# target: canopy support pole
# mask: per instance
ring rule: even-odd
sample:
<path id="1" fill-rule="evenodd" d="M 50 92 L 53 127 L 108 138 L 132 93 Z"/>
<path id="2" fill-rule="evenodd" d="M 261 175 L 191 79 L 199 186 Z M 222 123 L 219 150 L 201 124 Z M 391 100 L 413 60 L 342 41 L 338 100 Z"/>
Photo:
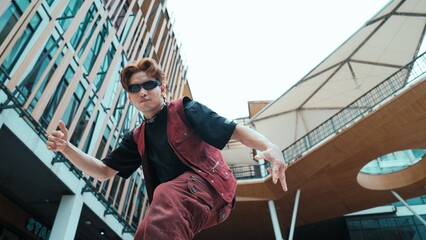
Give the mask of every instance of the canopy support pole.
<path id="1" fill-rule="evenodd" d="M 401 202 L 408 208 L 408 210 L 412 212 L 418 219 L 418 220 L 426 226 L 426 222 L 412 207 L 398 194 L 393 190 L 391 190 L 391 193 Z"/>

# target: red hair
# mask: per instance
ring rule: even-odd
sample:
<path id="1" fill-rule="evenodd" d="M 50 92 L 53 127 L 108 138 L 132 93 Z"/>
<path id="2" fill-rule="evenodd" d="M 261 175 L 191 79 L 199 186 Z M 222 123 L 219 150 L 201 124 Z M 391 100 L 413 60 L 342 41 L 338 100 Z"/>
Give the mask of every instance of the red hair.
<path id="1" fill-rule="evenodd" d="M 132 75 L 138 72 L 144 72 L 158 80 L 162 83 L 164 83 L 165 77 L 165 75 L 163 71 L 159 66 L 155 60 L 151 58 L 144 58 L 137 62 L 129 63 L 128 65 L 123 68 L 120 74 L 120 81 L 123 87 L 127 92 L 128 88 L 129 81 Z"/>

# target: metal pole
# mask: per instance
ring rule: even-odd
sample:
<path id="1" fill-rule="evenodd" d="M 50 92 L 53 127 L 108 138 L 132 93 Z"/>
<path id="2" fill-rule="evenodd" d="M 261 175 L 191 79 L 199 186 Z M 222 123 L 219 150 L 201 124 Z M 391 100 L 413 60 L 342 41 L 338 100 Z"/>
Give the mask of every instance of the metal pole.
<path id="1" fill-rule="evenodd" d="M 419 220 L 421 222 L 426 226 L 426 221 L 416 212 L 415 211 L 406 201 L 393 190 L 391 190 L 391 193 L 401 202 L 408 208 L 408 210 L 412 212 Z"/>
<path id="2" fill-rule="evenodd" d="M 299 201 L 300 195 L 300 189 L 298 189 L 296 193 L 294 208 L 292 216 L 292 218 L 290 230 L 289 236 L 288 240 L 292 240 L 293 238 L 295 226 L 296 219 L 298 208 Z"/>
<path id="3" fill-rule="evenodd" d="M 268 203 L 269 208 L 272 221 L 274 231 L 276 240 L 282 240 L 282 237 L 280 228 L 276 211 L 275 205 L 273 200 L 269 200 Z"/>

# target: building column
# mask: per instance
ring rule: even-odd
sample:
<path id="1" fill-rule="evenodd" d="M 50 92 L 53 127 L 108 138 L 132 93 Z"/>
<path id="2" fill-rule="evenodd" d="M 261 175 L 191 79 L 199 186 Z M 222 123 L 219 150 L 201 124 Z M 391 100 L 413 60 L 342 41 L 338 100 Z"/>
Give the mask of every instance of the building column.
<path id="1" fill-rule="evenodd" d="M 282 240 L 282 237 L 280 228 L 276 211 L 275 205 L 273 200 L 269 200 L 268 203 L 270 213 L 272 221 L 274 232 L 276 240 Z"/>
<path id="2" fill-rule="evenodd" d="M 292 240 L 293 238 L 295 226 L 298 209 L 298 207 L 300 196 L 300 189 L 298 189 L 296 193 L 294 207 L 293 211 L 291 224 L 289 236 L 288 240 Z"/>
<path id="3" fill-rule="evenodd" d="M 74 240 L 77 228 L 81 213 L 83 205 L 83 201 L 81 195 L 63 195 L 55 219 L 50 236 L 50 239 Z"/>

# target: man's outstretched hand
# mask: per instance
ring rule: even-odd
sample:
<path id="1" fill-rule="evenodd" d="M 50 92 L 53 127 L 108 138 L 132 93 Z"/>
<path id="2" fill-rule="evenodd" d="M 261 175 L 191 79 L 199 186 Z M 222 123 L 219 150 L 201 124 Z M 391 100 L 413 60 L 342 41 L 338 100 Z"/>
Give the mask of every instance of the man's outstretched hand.
<path id="1" fill-rule="evenodd" d="M 65 125 L 63 121 L 59 121 L 59 130 L 57 130 L 53 131 L 49 136 L 48 134 L 47 147 L 48 149 L 54 151 L 62 151 L 67 147 L 68 143 L 68 130 Z"/>
<path id="2" fill-rule="evenodd" d="M 284 191 L 288 190 L 286 181 L 286 177 L 285 172 L 288 166 L 287 165 L 284 160 L 281 151 L 277 148 L 279 147 L 271 147 L 273 148 L 269 148 L 264 151 L 258 153 L 254 158 L 258 160 L 264 159 L 270 162 L 272 167 L 268 169 L 268 171 L 272 176 L 273 182 L 276 184 L 279 178 L 282 187 Z"/>

